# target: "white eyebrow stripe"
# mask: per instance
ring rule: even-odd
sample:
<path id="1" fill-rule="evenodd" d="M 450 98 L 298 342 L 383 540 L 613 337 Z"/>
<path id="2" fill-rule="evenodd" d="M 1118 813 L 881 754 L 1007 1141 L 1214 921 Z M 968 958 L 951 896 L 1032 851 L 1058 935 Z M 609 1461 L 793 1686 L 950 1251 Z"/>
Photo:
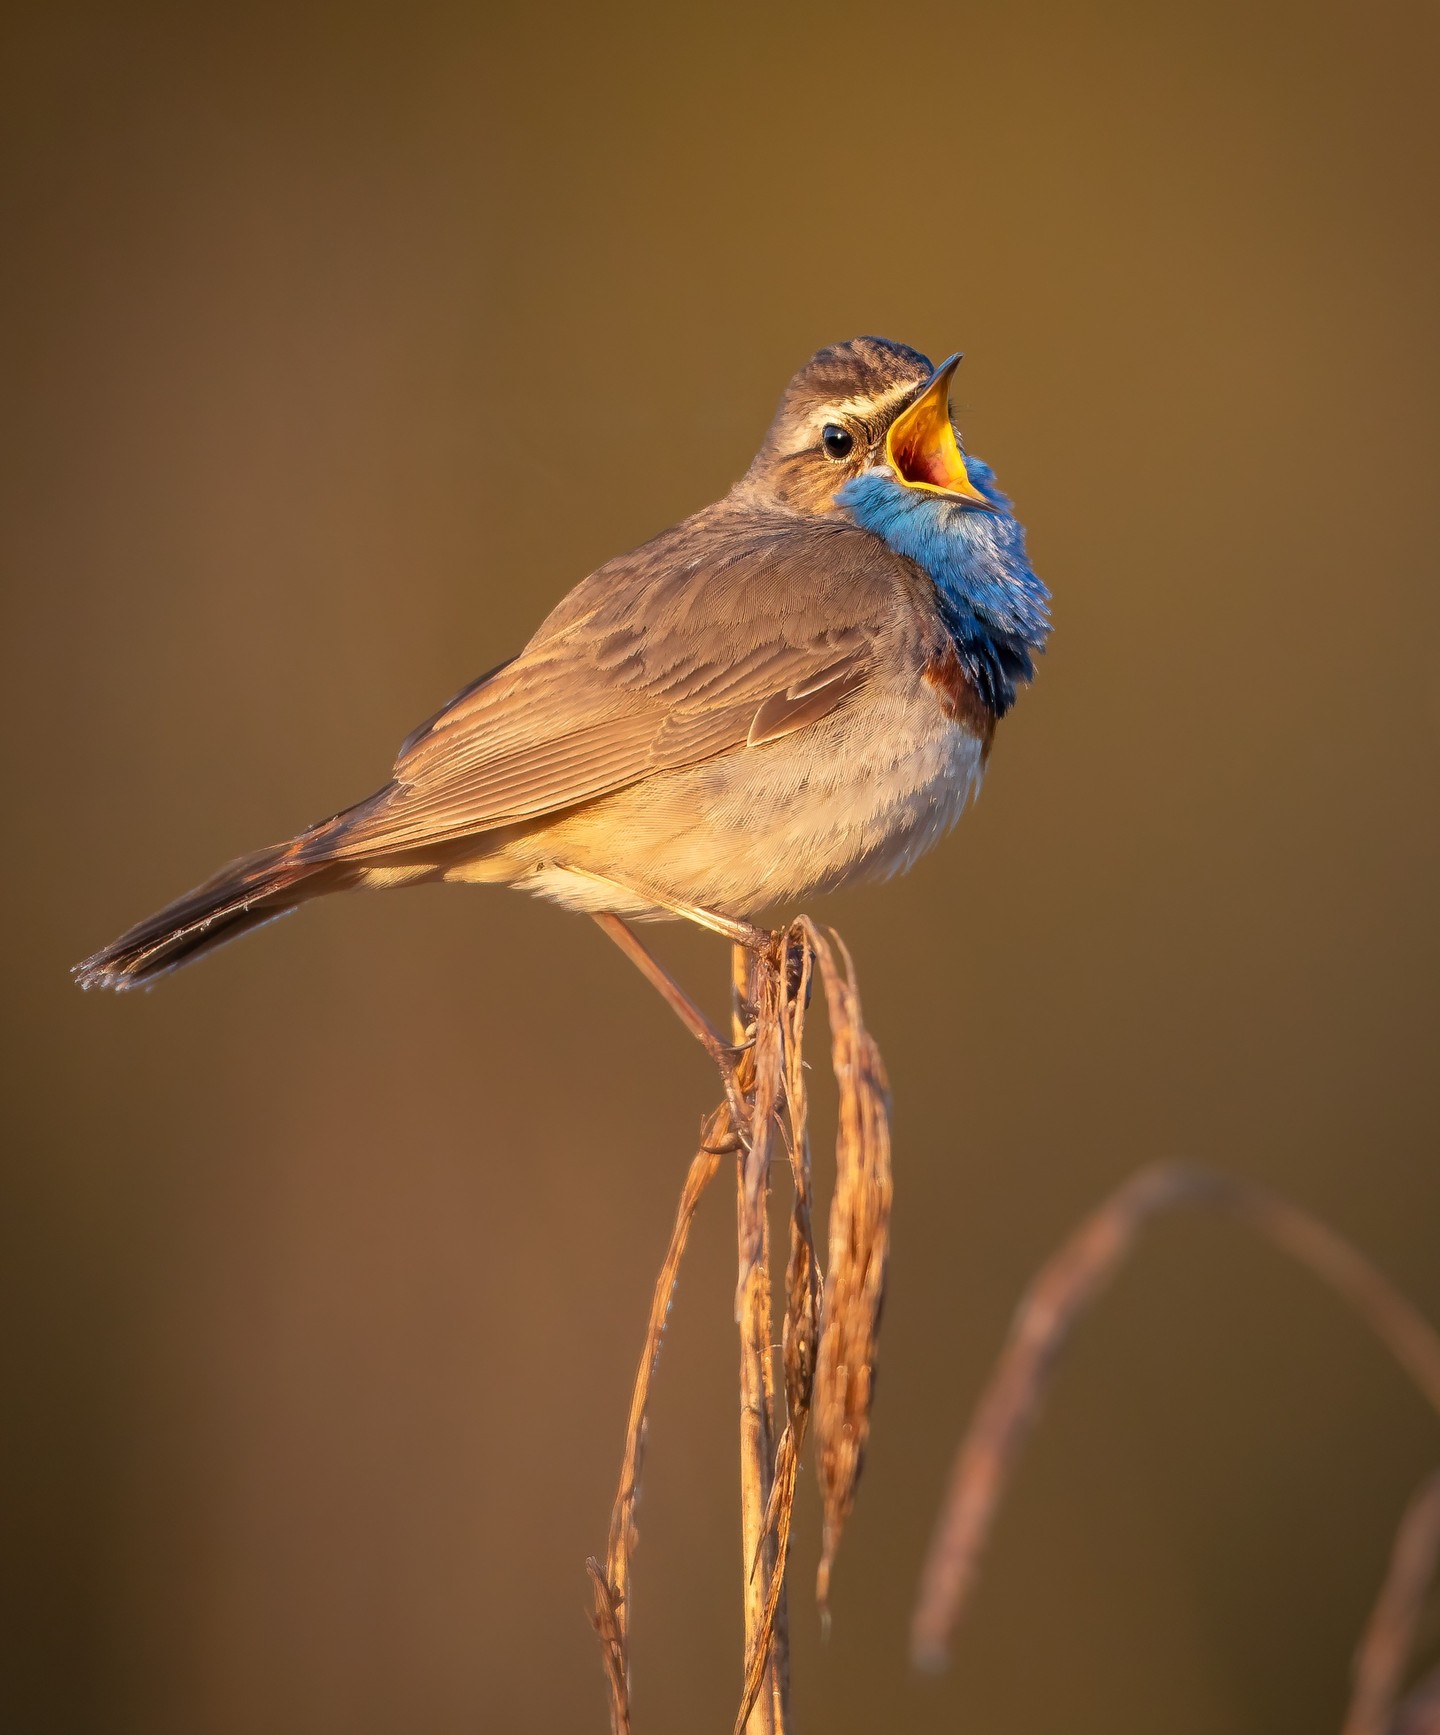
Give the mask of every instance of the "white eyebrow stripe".
<path id="1" fill-rule="evenodd" d="M 851 417 L 864 423 L 885 418 L 890 409 L 915 394 L 919 382 L 901 383 L 877 396 L 857 396 L 831 401 L 816 408 L 797 431 L 803 436 L 794 451 L 804 450 L 815 443 L 822 429 L 838 417 Z"/>
<path id="2" fill-rule="evenodd" d="M 819 426 L 837 414 L 848 414 L 865 419 L 881 413 L 894 403 L 913 395 L 917 384 L 913 382 L 908 384 L 901 383 L 878 396 L 863 397 L 857 396 L 831 402 L 817 410 L 812 418 L 814 425 Z"/>

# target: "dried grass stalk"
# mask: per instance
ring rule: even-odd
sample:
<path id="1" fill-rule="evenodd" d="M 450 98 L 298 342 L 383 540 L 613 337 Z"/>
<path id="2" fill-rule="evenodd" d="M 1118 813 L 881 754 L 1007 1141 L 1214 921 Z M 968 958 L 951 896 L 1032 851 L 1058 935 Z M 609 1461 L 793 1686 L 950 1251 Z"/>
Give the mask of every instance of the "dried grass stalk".
<path id="1" fill-rule="evenodd" d="M 1202 1204 L 1241 1220 L 1312 1269 L 1355 1308 L 1407 1370 L 1430 1402 L 1440 1410 L 1440 1341 L 1430 1326 L 1373 1266 L 1332 1231 L 1292 1205 L 1258 1187 L 1209 1171 L 1178 1164 L 1143 1169 L 1083 1223 L 1032 1283 L 1020 1305 L 1008 1341 L 955 1461 L 949 1491 L 932 1542 L 912 1631 L 915 1660 L 928 1667 L 943 1662 L 950 1634 L 974 1585 L 982 1551 L 1019 1454 L 1033 1426 L 1053 1368 L 1071 1330 L 1129 1252 L 1142 1228 L 1162 1211 Z"/>
<path id="2" fill-rule="evenodd" d="M 722 1106 L 709 1117 L 683 1187 L 670 1240 L 654 1289 L 644 1345 L 632 1392 L 619 1484 L 613 1508 L 604 1569 L 593 1557 L 587 1561 L 594 1597 L 593 1623 L 599 1636 L 610 1695 L 612 1735 L 630 1735 L 629 1614 L 630 1561 L 637 1539 L 634 1522 L 645 1443 L 649 1389 L 656 1368 L 681 1261 L 699 1200 L 718 1170 L 723 1153 L 735 1145 L 728 1109 Z"/>
<path id="3" fill-rule="evenodd" d="M 1398 1720 L 1394 1713 L 1413 1646 L 1415 1632 L 1440 1555 L 1440 1472 L 1433 1473 L 1409 1504 L 1396 1538 L 1385 1580 L 1355 1658 L 1351 1702 L 1341 1735 L 1389 1735 L 1404 1723 L 1413 1730 L 1424 1727 L 1425 1706 L 1421 1699 L 1413 1697 Z M 1440 1728 L 1440 1677 L 1434 1677 L 1430 1714 Z"/>
<path id="4" fill-rule="evenodd" d="M 735 1037 L 749 1041 L 738 1071 L 748 1110 L 748 1141 L 737 1163 L 737 1243 L 739 1266 L 736 1312 L 740 1342 L 740 1475 L 745 1653 L 741 1708 L 734 1727 L 751 1735 L 784 1735 L 788 1706 L 788 1659 L 783 1570 L 777 1572 L 776 1535 L 767 1522 L 774 1483 L 775 1389 L 771 1351 L 772 1331 L 768 1217 L 769 1163 L 784 1084 L 780 1011 L 784 987 L 777 949 L 757 956 L 737 946 L 731 950 Z"/>
<path id="5" fill-rule="evenodd" d="M 741 1318 L 742 1302 L 765 1241 L 770 1161 L 783 1092 L 781 1001 L 784 989 L 778 960 L 766 953 L 757 957 L 736 946 L 735 973 L 744 972 L 747 982 L 743 1001 L 737 996 L 737 1037 L 750 1040 L 740 1068 L 740 1083 L 746 1099 L 748 1148 L 741 1156 L 738 1236 L 739 1268 L 736 1303 L 737 1322 Z"/>
<path id="6" fill-rule="evenodd" d="M 888 1084 L 879 1051 L 864 1025 L 853 963 L 838 934 L 827 937 L 805 917 L 797 925 L 820 967 L 831 1029 L 832 1063 L 839 1090 L 835 1189 L 831 1206 L 815 1385 L 814 1422 L 823 1510 L 822 1556 L 817 1575 L 817 1600 L 828 1619 L 829 1582 L 836 1549 L 853 1504 L 863 1464 L 874 1392 L 876 1346 L 884 1294 L 892 1190 Z M 843 975 L 834 955 L 837 948 L 843 961 Z"/>
<path id="7" fill-rule="evenodd" d="M 740 1312 L 740 1447 L 745 1683 L 736 1728 L 750 1735 L 782 1735 L 787 1725 L 788 1673 L 783 1614 L 784 1575 L 777 1571 L 775 1536 L 766 1523 L 773 1483 L 774 1391 L 771 1361 L 771 1314 L 768 1234 L 762 1230 L 761 1246 L 748 1269 Z M 739 1215 L 742 1242 L 746 1234 L 743 1203 Z M 746 1189 L 742 1170 L 739 1192 Z"/>
<path id="8" fill-rule="evenodd" d="M 780 1675 L 782 1715 L 786 1672 L 784 1606 L 786 1573 L 800 1450 L 808 1424 L 819 1329 L 820 1285 L 811 1224 L 810 1152 L 803 1048 L 805 1019 L 814 955 L 803 932 L 790 931 L 776 959 L 781 1045 L 793 1194 L 782 1341 L 786 1419 L 775 1454 L 774 1473 L 765 1509 L 760 1544 L 751 1562 L 751 1582 L 747 1590 L 747 1617 L 751 1609 L 754 1582 L 763 1563 L 770 1583 L 758 1624 L 752 1627 L 748 1618 L 745 1677 L 734 1735 L 742 1735 L 760 1693 L 773 1652 Z"/>
<path id="9" fill-rule="evenodd" d="M 1414 1689 L 1401 1707 L 1391 1727 L 1390 1735 L 1440 1735 L 1440 1667 L 1437 1667 Z"/>
<path id="10" fill-rule="evenodd" d="M 1165 1211 L 1199 1204 L 1244 1223 L 1309 1268 L 1346 1300 L 1396 1358 L 1432 1406 L 1440 1412 L 1440 1335 L 1369 1261 L 1326 1226 L 1263 1188 L 1185 1164 L 1143 1169 L 1090 1216 L 1043 1268 L 1021 1302 L 1007 1343 L 957 1454 L 945 1502 L 930 1547 L 912 1627 L 912 1654 L 919 1665 L 932 1668 L 944 1664 L 951 1635 L 977 1581 L 980 1560 L 998 1510 L 1068 1334 L 1128 1254 L 1144 1226 Z M 1386 1584 L 1358 1660 L 1354 1703 L 1346 1733 L 1420 1731 L 1440 1707 L 1440 1694 L 1422 1687 L 1395 1721 L 1394 1701 L 1419 1606 L 1440 1546 L 1440 1487 L 1432 1482 L 1406 1515 Z"/>
<path id="11" fill-rule="evenodd" d="M 649 1389 L 679 1264 L 696 1206 L 724 1151 L 736 1151 L 741 1500 L 746 1650 L 736 1735 L 784 1735 L 788 1724 L 788 1639 L 785 1583 L 800 1451 L 814 1415 L 825 1526 L 819 1593 L 823 1609 L 835 1548 L 854 1499 L 868 1433 L 891 1195 L 887 1090 L 878 1051 L 864 1028 L 851 960 L 840 942 L 802 919 L 758 956 L 735 948 L 733 977 L 740 1058 L 734 1066 L 697 1009 L 644 947 L 618 921 L 612 934 L 720 1063 L 727 1101 L 711 1116 L 681 1197 L 670 1245 L 655 1288 L 644 1352 L 636 1377 L 605 1565 L 588 1561 L 597 1631 L 609 1686 L 613 1735 L 630 1734 L 629 1623 L 630 1567 Z M 831 1279 L 823 1284 L 814 1242 L 808 1104 L 803 1056 L 806 1012 L 816 964 L 824 981 L 840 1099 L 836 1191 L 829 1224 Z M 768 1198 L 772 1155 L 780 1138 L 787 1145 L 793 1190 L 782 1330 L 784 1422 L 776 1439 L 779 1399 L 774 1363 Z"/>
<path id="12" fill-rule="evenodd" d="M 797 1453 L 809 1419 L 819 1338 L 821 1306 L 821 1278 L 813 1238 L 810 1141 L 808 1131 L 808 1097 L 804 1058 L 804 1038 L 815 956 L 804 928 L 795 928 L 787 938 L 788 952 L 784 964 L 787 984 L 793 975 L 794 986 L 783 1006 L 785 1085 L 793 1191 L 790 1250 L 787 1272 L 783 1349 L 788 1431 Z"/>

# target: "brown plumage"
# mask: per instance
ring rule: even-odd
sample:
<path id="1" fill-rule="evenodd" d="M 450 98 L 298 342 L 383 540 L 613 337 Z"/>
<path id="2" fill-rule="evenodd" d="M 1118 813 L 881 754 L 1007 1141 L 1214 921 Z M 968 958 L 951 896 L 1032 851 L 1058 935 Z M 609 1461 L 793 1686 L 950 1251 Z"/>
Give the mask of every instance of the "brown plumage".
<path id="1" fill-rule="evenodd" d="M 839 487 L 881 459 L 885 429 L 933 376 L 923 356 L 876 339 L 824 350 L 792 381 L 754 465 L 725 499 L 594 572 L 559 604 L 519 655 L 471 685 L 405 741 L 388 783 L 369 798 L 276 847 L 242 858 L 75 968 L 82 986 L 139 985 L 323 892 L 442 879 L 512 883 L 576 908 L 645 917 L 706 911 L 734 919 L 856 878 L 901 868 L 954 820 L 979 778 L 994 721 L 957 662 L 926 573 L 832 507 Z M 822 448 L 820 430 L 838 423 L 853 431 L 854 451 L 840 462 Z"/>

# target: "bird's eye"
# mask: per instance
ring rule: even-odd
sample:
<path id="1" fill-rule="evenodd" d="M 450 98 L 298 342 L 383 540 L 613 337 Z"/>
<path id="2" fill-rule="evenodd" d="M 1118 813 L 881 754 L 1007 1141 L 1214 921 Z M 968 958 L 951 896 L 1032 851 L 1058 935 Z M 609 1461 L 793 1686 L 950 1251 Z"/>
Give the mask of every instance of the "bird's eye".
<path id="1" fill-rule="evenodd" d="M 833 460 L 840 460 L 848 456 L 854 446 L 854 437 L 848 430 L 837 424 L 827 424 L 822 431 L 822 442 L 826 455 Z"/>

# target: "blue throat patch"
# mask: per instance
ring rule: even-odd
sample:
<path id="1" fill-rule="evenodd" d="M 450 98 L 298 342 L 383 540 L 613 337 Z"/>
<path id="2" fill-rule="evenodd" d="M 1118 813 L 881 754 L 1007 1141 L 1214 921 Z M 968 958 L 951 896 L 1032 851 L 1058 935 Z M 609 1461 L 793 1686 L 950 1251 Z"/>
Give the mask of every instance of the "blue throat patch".
<path id="1" fill-rule="evenodd" d="M 963 667 L 991 711 L 1002 717 L 1015 700 L 1017 685 L 1034 677 L 1034 655 L 1043 651 L 1050 624 L 1048 589 L 1029 566 L 1023 531 L 987 465 L 967 454 L 965 461 L 970 480 L 995 509 L 987 512 L 905 485 L 887 471 L 871 469 L 840 489 L 835 501 L 857 525 L 880 537 L 890 548 L 920 566 L 936 586 L 941 615 Z"/>

